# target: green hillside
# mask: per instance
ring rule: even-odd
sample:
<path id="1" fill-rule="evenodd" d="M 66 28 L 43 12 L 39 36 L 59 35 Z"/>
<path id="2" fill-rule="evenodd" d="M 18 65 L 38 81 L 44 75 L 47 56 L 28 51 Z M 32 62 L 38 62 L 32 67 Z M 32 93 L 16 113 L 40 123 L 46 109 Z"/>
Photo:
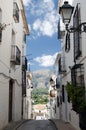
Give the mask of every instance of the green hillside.
<path id="1" fill-rule="evenodd" d="M 32 91 L 32 95 L 33 105 L 40 104 L 47 104 L 48 102 L 48 88 L 38 88 L 40 89 L 34 88 Z"/>

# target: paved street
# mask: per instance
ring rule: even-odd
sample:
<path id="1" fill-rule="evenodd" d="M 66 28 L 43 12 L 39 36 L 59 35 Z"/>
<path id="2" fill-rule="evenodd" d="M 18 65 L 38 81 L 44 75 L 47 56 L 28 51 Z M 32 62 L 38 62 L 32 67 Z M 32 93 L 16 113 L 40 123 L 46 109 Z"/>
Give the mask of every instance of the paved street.
<path id="1" fill-rule="evenodd" d="M 34 129 L 38 130 L 42 129 L 40 130 L 47 130 L 45 129 L 54 130 L 77 130 L 69 123 L 65 123 L 64 121 L 57 119 L 47 120 L 41 121 L 37 120 L 33 120 L 29 119 L 31 120 L 22 120 L 17 122 L 13 122 L 9 123 L 4 129 L 1 130 L 28 130 L 26 129 L 31 130 L 33 129 L 34 130 Z M 59 129 L 54 128 L 56 127 Z"/>
<path id="2" fill-rule="evenodd" d="M 46 120 L 30 120 L 32 121 L 28 121 L 24 123 L 18 128 L 15 130 L 57 130 L 57 129 L 54 124 L 55 123 L 50 122 L 52 121 Z"/>

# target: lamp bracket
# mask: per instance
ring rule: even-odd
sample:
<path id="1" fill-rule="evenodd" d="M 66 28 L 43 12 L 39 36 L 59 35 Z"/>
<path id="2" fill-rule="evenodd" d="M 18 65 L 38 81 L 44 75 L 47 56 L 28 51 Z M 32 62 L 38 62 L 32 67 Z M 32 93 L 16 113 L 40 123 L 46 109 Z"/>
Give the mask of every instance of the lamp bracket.
<path id="1" fill-rule="evenodd" d="M 82 22 L 84 23 L 79 24 L 79 26 L 75 27 L 71 26 L 69 28 L 67 23 L 66 25 L 66 29 L 69 33 L 80 32 L 80 33 L 85 32 L 86 34 L 86 22 Z"/>

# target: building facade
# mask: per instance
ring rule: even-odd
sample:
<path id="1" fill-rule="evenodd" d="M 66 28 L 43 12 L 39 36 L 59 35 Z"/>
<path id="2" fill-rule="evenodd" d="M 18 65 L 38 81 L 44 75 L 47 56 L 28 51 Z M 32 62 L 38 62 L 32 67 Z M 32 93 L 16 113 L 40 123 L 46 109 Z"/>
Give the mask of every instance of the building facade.
<path id="1" fill-rule="evenodd" d="M 31 119 L 32 117 L 32 97 L 31 92 L 33 87 L 32 84 L 32 73 L 29 71 L 27 71 L 26 74 L 26 96 L 23 98 L 24 102 L 23 106 L 24 110 L 23 118 L 26 119 Z"/>
<path id="2" fill-rule="evenodd" d="M 0 128 L 2 128 L 7 125 L 10 121 L 16 121 L 21 119 L 22 117 L 22 65 L 23 65 L 22 61 L 22 56 L 25 56 L 25 50 L 26 46 L 25 44 L 25 40 L 24 36 L 29 34 L 28 26 L 26 20 L 23 3 L 22 0 L 12 0 L 6 1 L 0 0 Z"/>
<path id="3" fill-rule="evenodd" d="M 77 130 L 82 129 L 82 130 L 86 129 L 86 118 L 85 116 L 81 117 L 83 116 L 81 115 L 86 115 L 85 112 L 86 112 L 85 108 L 86 108 L 84 104 L 85 104 L 85 96 L 86 82 L 86 53 L 85 48 L 86 50 L 85 37 L 86 39 L 85 27 L 82 23 L 86 22 L 86 18 L 84 13 L 82 13 L 86 11 L 86 9 L 85 5 L 86 1 L 84 0 L 83 1 L 77 0 L 69 0 L 68 2 L 74 7 L 74 11 L 73 11 L 71 19 L 68 26 L 68 30 L 71 26 L 76 29 L 78 30 L 73 30 L 67 31 L 65 28 L 65 32 L 63 36 L 63 30 L 60 29 L 61 25 L 61 23 L 59 23 L 58 30 L 59 31 L 58 34 L 59 39 L 61 39 L 62 49 L 61 55 L 58 60 L 58 71 L 61 76 L 62 81 L 61 85 L 62 93 L 62 99 L 65 99 L 63 100 L 62 101 L 62 116 L 61 118 L 65 121 L 70 122 Z M 67 90 L 67 87 L 69 91 L 69 89 L 72 85 L 72 91 L 71 89 L 72 95 L 70 100 L 70 96 Z M 57 8 L 60 8 L 64 2 L 64 0 L 59 0 L 59 7 Z M 81 93 L 83 88 L 83 96 Z M 61 22 L 61 18 L 60 16 L 60 20 Z M 83 109 L 79 108 L 82 107 Z M 80 103 L 83 102 L 84 102 L 84 103 Z"/>
<path id="4" fill-rule="evenodd" d="M 49 91 L 50 96 L 49 101 L 50 105 L 49 106 L 50 115 L 50 119 L 60 119 L 61 114 L 60 116 L 61 112 L 60 114 L 61 106 L 61 98 L 60 85 L 60 77 L 56 74 L 57 75 L 53 74 L 55 75 L 51 76 L 50 80 Z"/>

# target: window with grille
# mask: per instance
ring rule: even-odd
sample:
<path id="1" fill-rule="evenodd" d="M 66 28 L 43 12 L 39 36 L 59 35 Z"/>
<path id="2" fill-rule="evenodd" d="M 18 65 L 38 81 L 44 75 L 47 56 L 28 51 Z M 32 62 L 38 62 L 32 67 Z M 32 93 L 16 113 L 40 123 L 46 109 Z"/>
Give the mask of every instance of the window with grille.
<path id="1" fill-rule="evenodd" d="M 81 32 L 80 31 L 76 31 L 75 33 L 74 31 L 74 60 L 75 62 L 77 58 L 78 59 L 81 55 Z M 73 24 L 74 28 L 77 28 L 81 22 L 80 8 L 80 4 L 78 3 L 76 7 L 76 8 L 73 18 Z"/>
<path id="2" fill-rule="evenodd" d="M 75 86 L 79 86 L 77 87 L 81 86 L 79 87 L 84 87 L 84 68 L 83 64 L 76 64 L 72 67 L 71 72 L 71 76 L 72 84 Z"/>

